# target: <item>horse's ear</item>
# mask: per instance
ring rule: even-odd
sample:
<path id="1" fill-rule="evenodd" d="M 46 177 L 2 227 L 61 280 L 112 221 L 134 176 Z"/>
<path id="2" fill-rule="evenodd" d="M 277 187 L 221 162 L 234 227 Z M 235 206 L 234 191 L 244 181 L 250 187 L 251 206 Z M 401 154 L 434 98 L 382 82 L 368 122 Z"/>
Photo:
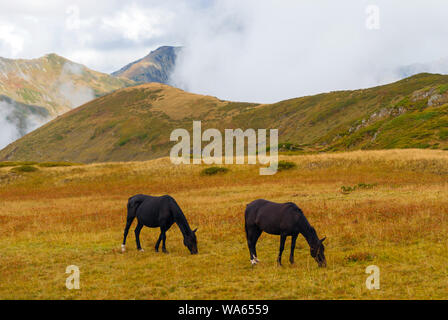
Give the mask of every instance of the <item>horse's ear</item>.
<path id="1" fill-rule="evenodd" d="M 193 233 L 197 233 L 195 232 L 199 229 L 197 227 L 194 231 L 193 229 Z"/>
<path id="2" fill-rule="evenodd" d="M 326 238 L 326 236 L 320 240 L 321 244 Z"/>

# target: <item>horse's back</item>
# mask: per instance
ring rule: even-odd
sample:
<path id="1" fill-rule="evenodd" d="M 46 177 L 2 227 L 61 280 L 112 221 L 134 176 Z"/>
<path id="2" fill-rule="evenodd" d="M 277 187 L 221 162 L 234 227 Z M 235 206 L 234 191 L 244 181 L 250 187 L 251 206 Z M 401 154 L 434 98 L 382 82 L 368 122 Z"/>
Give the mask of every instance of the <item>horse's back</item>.
<path id="1" fill-rule="evenodd" d="M 139 221 L 140 222 L 149 227 L 159 227 L 161 223 L 169 223 L 171 216 L 171 212 L 170 208 L 174 199 L 170 195 L 158 196 L 152 196 L 140 194 L 134 196 L 129 199 L 130 202 L 139 203 L 139 204 L 136 210 L 136 215 Z"/>
<path id="2" fill-rule="evenodd" d="M 292 202 L 282 203 L 277 203 L 262 199 L 259 199 L 252 202 L 247 205 L 245 215 L 246 225 L 255 225 L 262 230 L 268 233 L 275 234 L 280 234 L 294 225 L 302 211 Z M 289 230 L 292 232 L 295 230 Z"/>

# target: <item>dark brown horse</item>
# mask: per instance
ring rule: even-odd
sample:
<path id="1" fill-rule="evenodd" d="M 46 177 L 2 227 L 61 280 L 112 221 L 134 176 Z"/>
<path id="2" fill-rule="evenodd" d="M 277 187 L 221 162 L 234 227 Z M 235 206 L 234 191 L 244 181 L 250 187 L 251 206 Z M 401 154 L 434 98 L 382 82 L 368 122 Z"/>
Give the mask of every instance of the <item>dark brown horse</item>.
<path id="1" fill-rule="evenodd" d="M 317 236 L 315 229 L 311 226 L 300 208 L 292 202 L 284 203 L 275 203 L 262 199 L 258 199 L 247 205 L 245 213 L 245 227 L 251 262 L 253 266 L 259 262 L 256 251 L 256 244 L 258 239 L 263 231 L 270 234 L 280 235 L 280 246 L 278 258 L 278 264 L 281 265 L 281 258 L 287 236 L 292 236 L 291 244 L 290 263 L 294 264 L 294 251 L 296 240 L 299 233 L 304 236 L 310 247 L 310 251 L 311 255 L 316 261 L 320 267 L 326 267 L 326 262 L 323 243 L 325 237 L 320 240 Z"/>
<path id="2" fill-rule="evenodd" d="M 184 244 L 193 255 L 198 253 L 197 245 L 196 230 L 191 230 L 185 216 L 175 200 L 171 196 L 167 195 L 156 197 L 140 194 L 129 198 L 127 208 L 127 222 L 124 231 L 124 236 L 122 246 L 122 251 L 125 251 L 126 238 L 130 227 L 134 219 L 137 218 L 138 222 L 135 232 L 136 242 L 138 250 L 142 251 L 139 237 L 141 229 L 145 226 L 152 228 L 160 228 L 161 232 L 154 249 L 158 252 L 160 243 L 163 240 L 162 251 L 167 253 L 165 244 L 166 240 L 166 231 L 176 222 L 184 238 Z"/>

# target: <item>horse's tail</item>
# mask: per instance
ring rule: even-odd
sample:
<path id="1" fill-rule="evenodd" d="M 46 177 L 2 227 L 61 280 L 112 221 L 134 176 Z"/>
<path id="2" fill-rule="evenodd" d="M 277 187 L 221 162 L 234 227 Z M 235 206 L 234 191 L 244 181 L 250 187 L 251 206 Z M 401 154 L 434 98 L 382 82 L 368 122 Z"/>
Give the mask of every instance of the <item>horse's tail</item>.
<path id="1" fill-rule="evenodd" d="M 127 218 L 126 225 L 124 231 L 124 236 L 122 245 L 122 249 L 123 253 L 125 251 L 125 247 L 126 239 L 129 229 L 136 216 L 136 212 L 138 208 L 144 200 L 141 196 L 142 195 L 137 195 L 128 199 L 127 208 Z"/>
<path id="2" fill-rule="evenodd" d="M 144 198 L 139 195 L 135 195 L 137 196 L 130 197 L 128 200 L 127 209 L 127 216 L 128 220 L 132 218 L 133 221 L 136 216 L 136 212 L 138 208 L 144 200 Z"/>
<path id="3" fill-rule="evenodd" d="M 248 210 L 248 206 L 247 204 L 245 211 L 245 229 L 246 237 L 248 240 L 248 228 L 247 224 Z"/>

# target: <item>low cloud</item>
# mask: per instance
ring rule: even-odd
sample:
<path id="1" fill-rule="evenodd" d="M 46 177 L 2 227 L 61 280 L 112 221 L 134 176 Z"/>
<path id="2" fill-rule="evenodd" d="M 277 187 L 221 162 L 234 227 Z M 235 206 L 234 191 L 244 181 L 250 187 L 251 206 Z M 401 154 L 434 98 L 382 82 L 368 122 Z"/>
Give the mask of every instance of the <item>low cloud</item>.
<path id="1" fill-rule="evenodd" d="M 63 65 L 60 77 L 59 93 L 69 102 L 71 107 L 74 108 L 94 99 L 95 98 L 95 94 L 93 89 L 89 87 L 85 86 L 76 85 L 70 78 L 71 75 L 81 76 L 83 73 L 83 66 L 72 62 L 68 62 Z"/>
<path id="2" fill-rule="evenodd" d="M 197 93 L 213 95 L 223 99 L 259 102 L 273 102 L 285 99 L 331 91 L 370 87 L 398 80 L 401 75 L 395 71 L 398 67 L 416 62 L 432 61 L 448 55 L 446 12 L 448 8 L 447 1 L 429 0 L 424 2 L 410 1 L 370 1 L 348 0 L 342 1 L 316 0 L 290 1 L 224 0 L 214 2 L 212 6 L 195 14 L 184 27 L 183 40 L 184 47 L 171 78 L 172 83 L 186 90 Z M 370 5 L 376 5 L 379 13 L 378 29 L 368 29 L 367 24 L 370 11 L 366 10 Z"/>
<path id="3" fill-rule="evenodd" d="M 13 101 L 0 101 L 0 149 L 2 149 L 17 139 L 41 126 L 49 120 L 49 117 L 43 115 L 35 114 L 21 105 L 17 104 Z"/>

